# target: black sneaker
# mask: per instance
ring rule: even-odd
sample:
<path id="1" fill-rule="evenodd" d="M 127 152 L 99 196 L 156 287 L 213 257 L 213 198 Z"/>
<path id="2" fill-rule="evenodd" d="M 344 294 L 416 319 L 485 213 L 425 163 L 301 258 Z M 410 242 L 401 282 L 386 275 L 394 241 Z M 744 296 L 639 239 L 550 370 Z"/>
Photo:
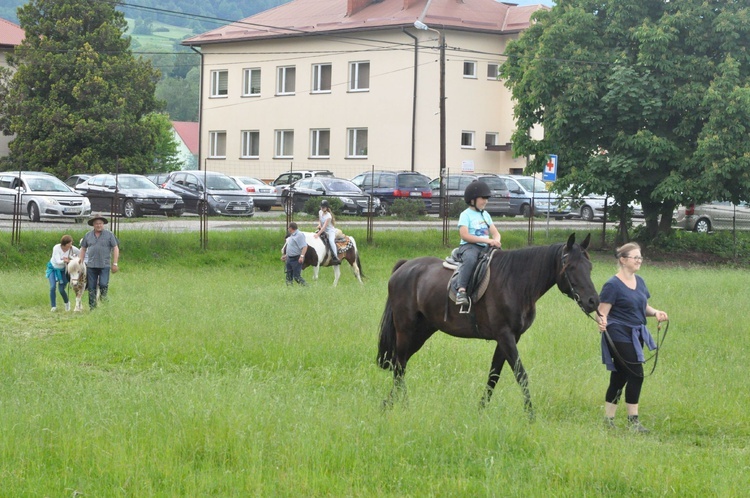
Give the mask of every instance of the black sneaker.
<path id="1" fill-rule="evenodd" d="M 628 416 L 628 427 L 630 431 L 637 433 L 641 433 L 643 434 L 651 432 L 641 424 L 637 415 L 633 416 Z"/>
<path id="2" fill-rule="evenodd" d="M 465 305 L 469 303 L 469 301 L 467 295 L 465 291 L 458 291 L 456 294 L 456 301 L 455 301 L 457 305 Z"/>

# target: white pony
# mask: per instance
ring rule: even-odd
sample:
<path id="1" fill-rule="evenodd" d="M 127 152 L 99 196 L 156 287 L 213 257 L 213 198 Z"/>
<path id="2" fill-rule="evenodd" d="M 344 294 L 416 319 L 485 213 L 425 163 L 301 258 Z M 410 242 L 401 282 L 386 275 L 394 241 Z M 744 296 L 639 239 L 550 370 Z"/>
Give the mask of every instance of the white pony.
<path id="1" fill-rule="evenodd" d="M 317 280 L 320 267 L 333 266 L 334 270 L 334 280 L 333 285 L 336 286 L 340 277 L 340 265 L 331 265 L 331 255 L 326 253 L 326 245 L 320 238 L 316 238 L 312 232 L 303 232 L 308 246 L 302 268 L 313 267 L 313 280 Z M 347 246 L 345 250 L 339 250 L 338 256 L 341 261 L 346 260 L 351 266 L 353 272 L 360 284 L 362 284 L 362 272 L 358 249 L 354 237 L 350 236 L 344 236 L 339 229 L 336 233 L 336 239 L 347 239 Z M 286 243 L 282 249 L 282 254 L 286 252 Z"/>
<path id="2" fill-rule="evenodd" d="M 84 262 L 80 261 L 80 257 L 72 258 L 67 265 L 67 272 L 70 278 L 70 283 L 75 293 L 76 303 L 74 311 L 83 311 L 82 301 L 82 297 L 87 285 L 87 279 L 86 275 L 87 271 Z"/>

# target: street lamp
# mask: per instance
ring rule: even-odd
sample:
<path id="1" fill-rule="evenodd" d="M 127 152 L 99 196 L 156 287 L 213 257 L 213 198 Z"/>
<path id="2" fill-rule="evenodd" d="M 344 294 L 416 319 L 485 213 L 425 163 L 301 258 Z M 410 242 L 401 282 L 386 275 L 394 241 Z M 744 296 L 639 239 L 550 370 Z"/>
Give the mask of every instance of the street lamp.
<path id="1" fill-rule="evenodd" d="M 414 23 L 414 27 L 420 30 L 427 30 L 432 31 L 438 34 L 439 50 L 439 65 L 440 69 L 439 84 L 439 104 L 440 126 L 440 155 L 439 162 L 441 180 L 446 175 L 446 139 L 445 78 L 445 37 L 443 32 L 429 27 L 418 18 Z M 442 215 L 444 224 L 443 237 L 444 244 L 447 245 L 447 208 L 445 200 L 445 190 L 444 182 L 441 181 L 441 203 L 443 207 Z"/>
<path id="2" fill-rule="evenodd" d="M 429 27 L 420 20 L 414 21 L 414 27 L 420 30 L 428 30 L 437 33 L 439 38 L 440 58 L 439 108 L 440 120 L 440 173 L 442 177 L 446 171 L 446 131 L 445 92 L 445 38 L 443 32 Z"/>

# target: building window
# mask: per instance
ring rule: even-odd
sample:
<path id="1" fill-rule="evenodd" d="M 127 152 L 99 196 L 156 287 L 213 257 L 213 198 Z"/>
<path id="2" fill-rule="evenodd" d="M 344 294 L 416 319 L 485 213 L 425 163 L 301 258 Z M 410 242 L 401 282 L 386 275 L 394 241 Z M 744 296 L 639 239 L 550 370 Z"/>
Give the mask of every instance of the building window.
<path id="1" fill-rule="evenodd" d="M 259 158 L 259 131 L 241 131 L 241 138 L 242 147 L 241 152 L 241 158 Z"/>
<path id="2" fill-rule="evenodd" d="M 347 130 L 347 158 L 367 158 L 368 152 L 368 132 L 367 128 L 351 128 Z"/>
<path id="3" fill-rule="evenodd" d="M 329 62 L 325 64 L 314 64 L 312 67 L 312 75 L 313 79 L 312 86 L 312 93 L 331 93 L 331 88 L 332 66 Z"/>
<path id="4" fill-rule="evenodd" d="M 370 62 L 350 62 L 349 81 L 349 91 L 369 91 L 370 67 Z"/>
<path id="5" fill-rule="evenodd" d="M 463 66 L 463 74 L 464 78 L 477 78 L 476 68 L 476 64 L 477 65 L 475 61 L 464 61 Z"/>
<path id="6" fill-rule="evenodd" d="M 293 158 L 294 140 L 294 130 L 276 130 L 275 135 L 275 149 L 274 158 Z"/>
<path id="7" fill-rule="evenodd" d="M 471 149 L 475 148 L 474 141 L 475 136 L 475 132 L 471 131 L 462 131 L 461 136 L 461 148 L 466 149 Z"/>
<path id="8" fill-rule="evenodd" d="M 261 90 L 261 68 L 251 68 L 249 69 L 244 69 L 243 74 L 243 89 L 242 96 L 260 96 Z"/>
<path id="9" fill-rule="evenodd" d="M 284 66 L 278 68 L 277 77 L 277 95 L 294 95 L 296 86 L 295 87 L 296 70 L 295 66 Z"/>
<path id="10" fill-rule="evenodd" d="M 216 70 L 211 72 L 211 97 L 228 97 L 228 70 Z"/>
<path id="11" fill-rule="evenodd" d="M 500 79 L 499 74 L 499 64 L 495 63 L 489 63 L 487 67 L 487 79 L 489 80 L 493 80 L 497 81 Z"/>
<path id="12" fill-rule="evenodd" d="M 498 142 L 499 134 L 494 132 L 489 132 L 485 134 L 485 146 L 494 146 L 498 145 Z"/>
<path id="13" fill-rule="evenodd" d="M 210 131 L 209 134 L 209 158 L 226 158 L 226 131 Z"/>
<path id="14" fill-rule="evenodd" d="M 330 155 L 330 130 L 326 129 L 311 129 L 311 144 L 310 157 L 317 158 L 328 158 Z"/>

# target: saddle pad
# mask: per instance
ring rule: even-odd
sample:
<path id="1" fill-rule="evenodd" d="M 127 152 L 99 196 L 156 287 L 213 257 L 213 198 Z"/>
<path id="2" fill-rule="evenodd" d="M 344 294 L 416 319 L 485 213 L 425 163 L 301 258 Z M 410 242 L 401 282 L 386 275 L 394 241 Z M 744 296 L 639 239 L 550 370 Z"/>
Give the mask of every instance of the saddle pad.
<path id="1" fill-rule="evenodd" d="M 489 284 L 491 272 L 490 269 L 490 263 L 492 259 L 497 251 L 491 251 L 485 266 L 486 270 L 479 281 L 475 282 L 474 289 L 470 297 L 473 302 L 478 302 L 483 296 Z M 457 267 L 444 260 L 443 264 L 443 268 L 455 270 L 453 274 L 449 280 L 448 285 L 448 295 L 450 300 L 455 303 L 456 297 L 456 290 L 453 284 L 458 275 Z"/>
<path id="2" fill-rule="evenodd" d="M 335 243 L 337 247 L 337 253 L 344 253 L 350 249 L 353 245 L 351 241 L 350 237 L 346 236 L 342 234 L 342 238 L 337 237 L 335 240 Z"/>

